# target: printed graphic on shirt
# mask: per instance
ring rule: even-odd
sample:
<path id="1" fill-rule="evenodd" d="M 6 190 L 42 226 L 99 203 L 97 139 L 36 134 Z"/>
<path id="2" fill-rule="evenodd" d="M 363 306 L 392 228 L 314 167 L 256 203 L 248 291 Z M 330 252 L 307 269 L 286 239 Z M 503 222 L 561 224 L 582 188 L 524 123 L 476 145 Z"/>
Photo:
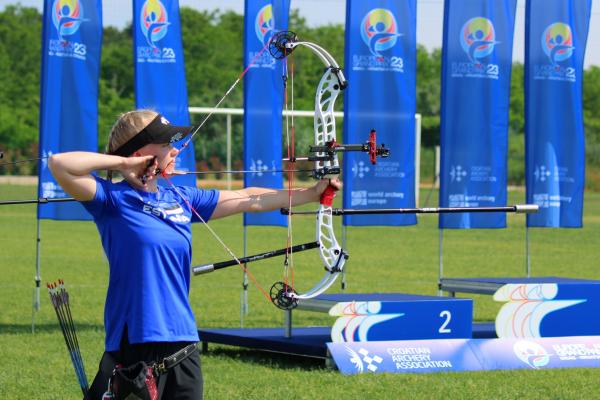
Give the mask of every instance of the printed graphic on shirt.
<path id="1" fill-rule="evenodd" d="M 190 217 L 186 215 L 183 209 L 180 204 L 174 201 L 167 202 L 161 201 L 157 206 L 149 204 L 143 204 L 143 210 L 144 212 L 155 216 L 164 219 L 169 220 L 175 223 L 182 224 L 190 222 Z"/>

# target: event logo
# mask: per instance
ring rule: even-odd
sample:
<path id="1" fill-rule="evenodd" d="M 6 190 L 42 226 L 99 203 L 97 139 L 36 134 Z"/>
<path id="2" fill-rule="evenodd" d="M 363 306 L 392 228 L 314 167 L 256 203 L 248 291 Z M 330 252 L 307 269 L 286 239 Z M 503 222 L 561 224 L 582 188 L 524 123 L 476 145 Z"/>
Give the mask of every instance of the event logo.
<path id="1" fill-rule="evenodd" d="M 147 0 L 141 7 L 139 19 L 140 29 L 145 40 L 148 46 L 137 46 L 137 62 L 172 63 L 176 63 L 176 57 L 174 49 L 170 47 L 160 47 L 156 44 L 167 35 L 170 23 L 167 11 L 163 3 L 159 0 Z"/>
<path id="2" fill-rule="evenodd" d="M 58 34 L 59 40 L 64 42 L 66 40 L 62 37 L 72 35 L 77 32 L 81 24 L 85 19 L 83 18 L 84 12 L 82 4 L 77 0 L 55 0 L 52 7 L 52 20 Z"/>
<path id="3" fill-rule="evenodd" d="M 169 24 L 167 11 L 161 1 L 157 0 L 148 0 L 143 5 L 141 9 L 140 22 L 140 26 L 148 45 L 153 48 L 158 49 L 155 43 L 166 36 Z"/>
<path id="4" fill-rule="evenodd" d="M 48 43 L 49 56 L 69 57 L 84 60 L 86 59 L 87 49 L 85 44 L 66 40 L 64 37 L 73 35 L 76 33 L 83 22 L 88 21 L 84 17 L 84 10 L 80 0 L 55 0 L 52 6 L 51 16 L 53 24 L 57 32 L 58 40 L 54 39 L 50 39 Z"/>
<path id="5" fill-rule="evenodd" d="M 389 9 L 377 8 L 368 12 L 364 17 L 360 25 L 360 36 L 370 52 L 369 56 L 353 54 L 353 70 L 383 71 L 388 71 L 403 72 L 403 61 L 402 57 L 393 56 L 389 57 L 383 56 L 382 53 L 391 50 L 397 43 L 399 37 L 403 35 L 398 32 L 398 26 L 395 16 Z"/>
<path id="6" fill-rule="evenodd" d="M 267 4 L 258 11 L 255 18 L 255 22 L 254 26 L 257 39 L 261 43 L 261 47 L 267 45 L 275 32 L 275 20 L 273 12 L 273 8 L 271 4 Z M 250 51 L 248 55 L 248 60 L 252 60 L 251 67 L 256 68 L 263 68 L 274 69 L 276 65 L 276 60 L 272 57 L 268 51 L 262 51 L 262 49 L 258 51 Z"/>
<path id="7" fill-rule="evenodd" d="M 513 350 L 516 356 L 523 362 L 534 369 L 538 369 L 547 365 L 550 360 L 550 354 L 546 351 L 544 347 L 537 343 L 530 341 L 521 340 L 516 342 L 513 346 Z"/>
<path id="8" fill-rule="evenodd" d="M 470 19 L 461 27 L 459 39 L 461 46 L 468 58 L 469 62 L 452 62 L 452 77 L 488 78 L 493 79 L 498 79 L 499 75 L 499 68 L 497 64 L 487 64 L 482 61 L 492 55 L 497 44 L 495 28 L 491 20 L 483 17 L 476 17 Z"/>
<path id="9" fill-rule="evenodd" d="M 549 64 L 533 64 L 533 77 L 537 80 L 550 80 L 572 82 L 576 82 L 576 71 L 568 62 L 574 54 L 573 35 L 570 25 L 561 22 L 558 22 L 548 25 L 541 36 L 541 46 L 544 53 L 549 60 Z"/>
<path id="10" fill-rule="evenodd" d="M 402 35 L 397 32 L 397 24 L 394 16 L 390 10 L 379 8 L 372 10 L 366 14 L 362 21 L 360 32 L 363 40 L 373 55 L 378 57 L 382 57 L 381 52 L 391 49 L 396 45 L 398 37 Z"/>
<path id="11" fill-rule="evenodd" d="M 461 30 L 460 41 L 463 50 L 467 53 L 469 60 L 473 63 L 480 64 L 482 59 L 492 54 L 496 43 L 494 26 L 489 19 L 481 17 L 477 17 L 471 19 L 464 24 Z"/>
<path id="12" fill-rule="evenodd" d="M 255 21 L 255 31 L 258 39 L 264 46 L 270 40 L 274 32 L 275 27 L 275 23 L 273 15 L 273 9 L 271 3 L 261 8 L 257 14 Z"/>
<path id="13" fill-rule="evenodd" d="M 541 39 L 543 51 L 548 57 L 552 65 L 557 66 L 559 62 L 565 61 L 571 57 L 574 49 L 573 44 L 573 36 L 569 25 L 562 23 L 554 23 L 547 27 L 544 32 Z"/>

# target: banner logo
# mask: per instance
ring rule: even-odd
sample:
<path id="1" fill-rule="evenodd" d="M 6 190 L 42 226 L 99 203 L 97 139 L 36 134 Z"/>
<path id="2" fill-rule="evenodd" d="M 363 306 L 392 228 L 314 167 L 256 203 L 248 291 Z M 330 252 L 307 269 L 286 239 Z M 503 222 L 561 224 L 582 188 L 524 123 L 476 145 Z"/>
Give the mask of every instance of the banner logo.
<path id="1" fill-rule="evenodd" d="M 397 32 L 397 24 L 394 16 L 390 10 L 378 8 L 372 10 L 363 18 L 360 31 L 362 39 L 368 47 L 373 56 L 382 57 L 380 52 L 388 50 L 392 48 L 396 45 L 398 37 L 402 35 Z"/>
<path id="2" fill-rule="evenodd" d="M 482 61 L 492 55 L 498 43 L 494 26 L 491 20 L 483 17 L 476 17 L 470 19 L 461 27 L 459 40 L 461 47 L 466 54 L 469 62 L 454 62 L 450 65 L 452 69 L 451 76 L 455 78 L 478 78 L 499 79 L 499 65 L 491 63 L 487 64 Z"/>
<path id="3" fill-rule="evenodd" d="M 398 42 L 398 38 L 403 35 L 398 32 L 398 26 L 395 16 L 389 9 L 377 8 L 370 11 L 364 16 L 360 25 L 360 34 L 362 39 L 369 51 L 369 55 L 359 54 L 352 54 L 352 68 L 356 71 L 383 71 L 404 72 L 404 68 L 403 58 L 398 56 L 385 56 L 381 53 L 389 51 L 395 47 Z"/>
<path id="4" fill-rule="evenodd" d="M 544 52 L 548 57 L 552 65 L 557 66 L 559 62 L 565 61 L 571 57 L 574 49 L 573 44 L 573 38 L 570 26 L 563 23 L 554 23 L 546 28 L 542 36 L 542 48 Z"/>
<path id="5" fill-rule="evenodd" d="M 270 40 L 274 32 L 275 26 L 275 21 L 274 21 L 272 5 L 268 4 L 261 8 L 257 14 L 255 21 L 255 30 L 258 40 L 264 45 Z"/>
<path id="6" fill-rule="evenodd" d="M 255 33 L 258 40 L 261 44 L 261 47 L 266 45 L 268 43 L 275 32 L 275 20 L 273 12 L 273 8 L 271 4 L 267 4 L 258 11 L 255 18 L 254 27 Z M 250 51 L 248 54 L 248 60 L 254 60 L 250 67 L 255 68 L 262 68 L 275 69 L 276 61 L 267 50 L 260 53 L 260 49 L 256 51 Z M 252 35 L 249 31 L 248 35 Z"/>
<path id="7" fill-rule="evenodd" d="M 576 82 L 576 72 L 569 61 L 573 55 L 575 47 L 573 45 L 573 35 L 570 25 L 563 23 L 557 22 L 547 26 L 541 36 L 541 47 L 544 53 L 549 60 L 549 64 L 540 63 L 533 65 L 533 78 L 537 80 L 551 80 L 569 82 Z"/>
<path id="8" fill-rule="evenodd" d="M 168 27 L 170 24 L 167 11 L 163 3 L 159 0 L 147 0 L 141 7 L 139 18 L 140 29 L 148 46 L 137 46 L 137 62 L 172 63 L 176 63 L 176 57 L 175 50 L 170 47 L 158 47 L 157 42 L 164 39 L 168 32 Z"/>
<path id="9" fill-rule="evenodd" d="M 161 1 L 157 0 L 149 0 L 144 3 L 141 10 L 140 21 L 141 22 L 140 26 L 148 45 L 153 48 L 158 49 L 155 43 L 166 36 L 169 23 L 167 11 Z"/>
<path id="10" fill-rule="evenodd" d="M 75 34 L 84 20 L 83 16 L 83 8 L 81 4 L 78 0 L 56 0 L 53 5 L 52 10 L 52 20 L 58 34 L 59 40 L 65 41 L 63 37 Z"/>
<path id="11" fill-rule="evenodd" d="M 550 354 L 546 351 L 544 347 L 537 343 L 530 341 L 521 340 L 523 341 L 518 341 L 514 344 L 513 349 L 514 353 L 519 359 L 530 367 L 534 369 L 538 369 L 545 366 L 549 363 L 550 359 Z"/>
<path id="12" fill-rule="evenodd" d="M 48 42 L 48 55 L 54 56 L 74 58 L 85 61 L 86 60 L 87 48 L 85 44 L 66 40 L 64 36 L 70 36 L 75 34 L 79 29 L 82 23 L 89 20 L 84 18 L 84 10 L 80 0 L 55 0 L 52 6 L 51 16 L 53 24 L 57 33 L 58 39 L 50 39 Z"/>
<path id="13" fill-rule="evenodd" d="M 482 17 L 477 17 L 471 19 L 464 24 L 461 30 L 460 41 L 462 48 L 467 54 L 472 63 L 480 64 L 482 59 L 493 53 L 496 42 L 494 26 L 490 20 Z"/>

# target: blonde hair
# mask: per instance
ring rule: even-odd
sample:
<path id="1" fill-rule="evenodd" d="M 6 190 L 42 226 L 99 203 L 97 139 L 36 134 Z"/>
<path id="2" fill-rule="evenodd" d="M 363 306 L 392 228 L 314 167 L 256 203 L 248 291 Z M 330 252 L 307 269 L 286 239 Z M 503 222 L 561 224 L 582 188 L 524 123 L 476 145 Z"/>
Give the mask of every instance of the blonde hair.
<path id="1" fill-rule="evenodd" d="M 158 114 L 156 111 L 148 109 L 139 109 L 121 114 L 112 127 L 110 132 L 106 149 L 106 153 L 110 154 L 116 150 L 145 128 Z M 107 173 L 107 179 L 112 180 L 113 172 L 109 170 Z"/>

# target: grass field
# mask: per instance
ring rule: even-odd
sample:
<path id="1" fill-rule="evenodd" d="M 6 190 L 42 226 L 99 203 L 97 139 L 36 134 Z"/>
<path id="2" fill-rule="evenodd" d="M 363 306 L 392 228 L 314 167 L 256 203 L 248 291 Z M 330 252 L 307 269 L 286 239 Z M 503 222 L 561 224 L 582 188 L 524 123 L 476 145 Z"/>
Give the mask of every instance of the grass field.
<path id="1" fill-rule="evenodd" d="M 206 399 L 365 399 L 584 399 L 600 398 L 599 370 L 579 369 L 544 371 L 509 371 L 470 373 L 444 373 L 428 375 L 367 375 L 347 377 L 325 368 L 323 362 L 278 356 L 231 347 L 211 345 L 210 351 L 202 356 Z M 0 351 L 3 364 L 0 368 L 0 399 L 76 399 L 81 397 L 58 324 L 45 289 L 42 293 L 42 307 L 36 318 L 36 332 L 32 334 L 31 327 L 36 228 L 35 205 L 0 206 L 0 290 Z M 373 227 L 348 229 L 348 292 L 395 292 L 436 294 L 438 242 L 437 216 L 421 216 L 417 226 L 396 228 Z M 104 345 L 103 308 L 107 282 L 107 266 L 95 227 L 91 222 L 60 222 L 43 220 L 41 226 L 42 283 L 63 278 L 68 287 L 88 378 L 93 378 Z M 523 276 L 525 269 L 525 233 L 523 215 L 508 215 L 509 229 L 495 230 L 444 231 L 444 265 L 446 277 Z M 598 279 L 600 244 L 600 194 L 586 193 L 584 229 L 530 229 L 532 269 L 534 275 L 550 275 Z M 240 327 L 241 270 L 231 268 L 192 279 L 191 301 L 200 327 Z M 245 327 L 269 327 L 282 325 L 283 314 L 266 301 L 257 288 L 250 286 L 250 313 L 244 320 Z M 225 260 L 229 258 L 202 225 L 194 227 L 194 264 Z M 249 253 L 284 247 L 286 234 L 282 228 L 249 227 Z M 295 255 L 297 287 L 302 290 L 315 283 L 323 272 L 317 255 L 304 253 Z M 236 254 L 242 254 L 242 227 L 241 216 L 210 223 Z M 256 277 L 267 290 L 273 282 L 281 279 L 282 259 L 273 259 L 250 266 Z M 34 186 L 0 185 L 0 200 L 34 198 L 36 190 Z M 499 306 L 486 297 L 475 297 L 475 319 L 492 321 Z M 295 244 L 313 240 L 313 218 L 297 218 L 295 224 Z M 296 312 L 295 325 L 322 325 L 332 323 L 328 316 L 316 313 Z M 516 191 L 510 194 L 510 203 L 523 202 L 524 192 Z"/>

